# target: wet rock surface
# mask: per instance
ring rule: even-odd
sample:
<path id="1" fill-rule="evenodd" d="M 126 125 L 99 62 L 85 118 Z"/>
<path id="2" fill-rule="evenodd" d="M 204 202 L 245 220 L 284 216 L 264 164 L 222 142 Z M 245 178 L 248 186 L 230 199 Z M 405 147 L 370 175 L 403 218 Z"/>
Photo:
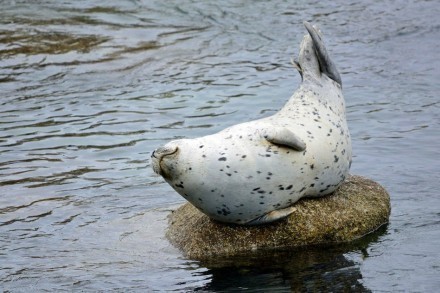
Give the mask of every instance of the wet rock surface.
<path id="1" fill-rule="evenodd" d="M 285 219 L 271 224 L 260 226 L 241 226 L 231 225 L 215 222 L 188 203 L 173 211 L 169 218 L 169 225 L 167 236 L 171 243 L 180 249 L 187 257 L 195 259 L 207 259 L 211 257 L 226 255 L 230 256 L 263 249 L 286 248 L 291 248 L 309 245 L 318 245 L 350 242 L 376 230 L 388 221 L 391 212 L 389 194 L 381 185 L 369 179 L 359 176 L 350 176 L 333 194 L 322 198 L 308 199 L 302 199 L 295 204 L 296 211 Z"/>

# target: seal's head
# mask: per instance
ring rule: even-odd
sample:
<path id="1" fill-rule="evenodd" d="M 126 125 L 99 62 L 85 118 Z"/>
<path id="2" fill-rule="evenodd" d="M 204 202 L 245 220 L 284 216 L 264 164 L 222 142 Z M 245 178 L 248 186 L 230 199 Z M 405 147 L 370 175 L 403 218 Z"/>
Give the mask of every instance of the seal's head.
<path id="1" fill-rule="evenodd" d="M 172 141 L 156 149 L 151 156 L 151 163 L 154 172 L 161 176 L 169 183 L 173 186 L 177 186 L 182 185 L 187 173 L 188 173 L 192 170 L 193 166 L 191 157 L 194 155 L 194 150 L 192 147 L 189 139 L 181 139 Z"/>
<path id="2" fill-rule="evenodd" d="M 176 166 L 176 162 L 180 152 L 177 143 L 173 142 L 158 148 L 152 153 L 151 157 L 152 167 L 154 172 L 160 175 L 166 179 L 170 179 L 176 176 L 178 174 L 175 174 L 177 170 Z"/>

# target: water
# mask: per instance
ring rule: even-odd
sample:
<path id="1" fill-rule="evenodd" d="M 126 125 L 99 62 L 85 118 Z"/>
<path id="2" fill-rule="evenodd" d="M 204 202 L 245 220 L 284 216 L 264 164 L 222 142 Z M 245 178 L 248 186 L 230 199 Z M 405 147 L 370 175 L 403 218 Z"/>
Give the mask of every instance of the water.
<path id="1" fill-rule="evenodd" d="M 438 246 L 440 234 L 438 183 L 440 178 L 439 154 L 440 61 L 440 7 L 436 1 L 390 1 L 385 3 L 373 1 L 310 2 L 264 1 L 243 2 L 237 1 L 121 1 L 1 1 L 0 22 L 0 288 L 6 291 L 77 291 L 104 290 L 139 291 L 231 291 L 235 290 L 274 291 L 350 290 L 433 292 L 440 284 L 440 259 Z M 152 149 L 172 139 L 210 134 L 236 123 L 271 115 L 281 107 L 298 85 L 300 79 L 288 60 L 296 52 L 304 32 L 303 19 L 321 25 L 329 49 L 342 74 L 354 152 L 353 173 L 369 177 L 383 184 L 391 194 L 392 212 L 389 225 L 358 243 L 331 248 L 317 248 L 271 252 L 201 263 L 186 259 L 164 239 L 168 211 L 184 201 L 161 178 L 154 175 L 148 162 Z"/>

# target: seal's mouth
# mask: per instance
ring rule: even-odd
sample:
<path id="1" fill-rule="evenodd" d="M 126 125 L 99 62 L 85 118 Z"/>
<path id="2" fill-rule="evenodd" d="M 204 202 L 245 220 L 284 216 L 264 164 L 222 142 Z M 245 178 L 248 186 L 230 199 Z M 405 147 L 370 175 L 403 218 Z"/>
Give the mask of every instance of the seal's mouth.
<path id="1" fill-rule="evenodd" d="M 165 178 L 169 178 L 171 177 L 169 173 L 168 168 L 166 168 L 166 163 L 165 165 L 163 161 L 165 157 L 166 158 L 176 154 L 178 151 L 178 147 L 176 146 L 171 147 L 165 146 L 164 147 L 160 147 L 154 151 L 153 152 L 151 156 L 152 161 L 152 165 L 153 171 L 157 174 L 162 176 Z"/>

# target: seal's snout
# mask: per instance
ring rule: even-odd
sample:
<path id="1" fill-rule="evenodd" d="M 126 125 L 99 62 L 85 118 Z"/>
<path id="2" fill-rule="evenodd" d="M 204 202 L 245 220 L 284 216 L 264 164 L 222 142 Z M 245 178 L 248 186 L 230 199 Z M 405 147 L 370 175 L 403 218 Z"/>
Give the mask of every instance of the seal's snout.
<path id="1" fill-rule="evenodd" d="M 154 150 L 151 156 L 152 167 L 154 172 L 160 175 L 165 177 L 166 173 L 167 174 L 162 163 L 163 163 L 164 158 L 168 158 L 177 153 L 179 147 L 175 146 L 165 145 L 165 146 L 157 148 L 158 149 Z"/>

